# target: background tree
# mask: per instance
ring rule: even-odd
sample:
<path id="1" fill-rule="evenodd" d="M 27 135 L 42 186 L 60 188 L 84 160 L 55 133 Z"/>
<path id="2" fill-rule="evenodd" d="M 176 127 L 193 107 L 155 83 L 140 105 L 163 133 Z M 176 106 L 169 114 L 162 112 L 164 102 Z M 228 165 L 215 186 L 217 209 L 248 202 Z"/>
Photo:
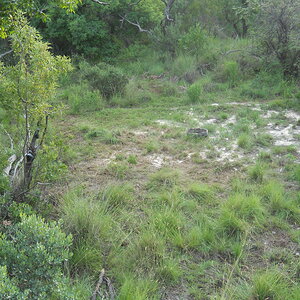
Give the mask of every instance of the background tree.
<path id="1" fill-rule="evenodd" d="M 285 75 L 297 77 L 299 75 L 300 61 L 300 0 L 267 0 L 260 4 L 260 11 L 257 17 L 256 24 L 254 31 L 254 38 L 257 42 L 261 54 L 265 56 L 269 60 L 275 58 L 280 64 Z"/>

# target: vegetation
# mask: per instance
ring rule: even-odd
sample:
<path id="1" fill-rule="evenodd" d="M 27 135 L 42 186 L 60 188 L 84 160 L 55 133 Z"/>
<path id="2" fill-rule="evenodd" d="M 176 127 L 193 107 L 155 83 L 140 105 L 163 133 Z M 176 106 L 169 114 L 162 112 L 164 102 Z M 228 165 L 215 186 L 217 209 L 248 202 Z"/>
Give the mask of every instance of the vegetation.
<path id="1" fill-rule="evenodd" d="M 208 0 L 152 0 L 20 1 L 0 1 L 0 207 L 0 299 L 90 299 L 93 294 L 99 299 L 141 300 L 145 299 L 299 299 L 300 194 L 299 141 L 300 110 L 299 79 L 300 54 L 299 35 L 299 0 Z M 202 128 L 202 137 L 186 133 L 192 128 Z"/>

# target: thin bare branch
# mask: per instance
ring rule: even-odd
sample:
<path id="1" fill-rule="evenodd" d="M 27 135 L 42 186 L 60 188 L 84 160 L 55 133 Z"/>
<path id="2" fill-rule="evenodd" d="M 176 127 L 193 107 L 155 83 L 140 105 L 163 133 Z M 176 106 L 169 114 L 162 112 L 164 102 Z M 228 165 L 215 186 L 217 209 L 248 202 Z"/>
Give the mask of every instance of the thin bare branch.
<path id="1" fill-rule="evenodd" d="M 98 292 L 99 294 L 101 284 L 102 284 L 104 277 L 105 271 L 103 268 L 100 273 L 98 282 L 97 283 L 94 291 L 91 297 L 91 300 L 96 300 L 97 296 Z"/>
<path id="2" fill-rule="evenodd" d="M 129 18 L 128 20 L 126 16 L 119 15 L 121 19 L 120 20 L 121 24 L 125 23 L 123 22 L 125 21 L 134 26 L 138 28 L 140 32 L 144 32 L 149 34 L 152 35 L 152 32 L 149 30 L 142 28 L 140 24 L 137 22 L 135 23 L 129 20 Z"/>
<path id="3" fill-rule="evenodd" d="M 94 2 L 101 5 L 110 5 L 110 3 L 97 0 L 91 0 Z"/>
<path id="4" fill-rule="evenodd" d="M 10 50 L 1 54 L 0 55 L 0 59 L 5 56 L 13 52 L 13 50 Z"/>

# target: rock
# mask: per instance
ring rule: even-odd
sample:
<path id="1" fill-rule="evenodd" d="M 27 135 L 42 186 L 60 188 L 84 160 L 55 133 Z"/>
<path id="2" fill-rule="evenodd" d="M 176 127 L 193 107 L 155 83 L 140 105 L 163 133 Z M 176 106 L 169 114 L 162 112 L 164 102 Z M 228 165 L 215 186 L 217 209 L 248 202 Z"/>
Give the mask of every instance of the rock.
<path id="1" fill-rule="evenodd" d="M 199 128 L 190 128 L 189 130 L 188 128 L 187 135 L 195 137 L 207 137 L 208 135 L 208 131 L 207 129 Z"/>

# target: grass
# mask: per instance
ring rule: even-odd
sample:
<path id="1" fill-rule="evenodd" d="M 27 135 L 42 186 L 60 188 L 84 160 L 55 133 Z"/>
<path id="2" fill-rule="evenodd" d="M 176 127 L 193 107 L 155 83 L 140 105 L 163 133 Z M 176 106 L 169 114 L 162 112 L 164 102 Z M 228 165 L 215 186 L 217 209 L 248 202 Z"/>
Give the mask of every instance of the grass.
<path id="1" fill-rule="evenodd" d="M 291 122 L 282 115 L 266 117 L 269 104 L 252 103 L 254 97 L 268 98 L 270 91 L 260 88 L 263 83 L 246 75 L 241 65 L 237 66 L 232 57 L 216 63 L 223 72 L 219 82 L 214 82 L 214 74 L 208 72 L 201 78 L 197 75 L 194 58 L 179 56 L 161 78 L 154 77 L 162 74 L 167 67 L 163 61 L 154 67 L 155 56 L 146 60 L 134 60 L 128 67 L 128 74 L 132 74 L 123 96 L 116 95 L 99 110 L 86 111 L 81 107 L 70 120 L 58 120 L 57 125 L 68 137 L 67 142 L 75 154 L 65 159 L 71 171 L 65 180 L 71 190 L 61 194 L 58 189 L 48 193 L 58 202 L 55 214 L 61 218 L 65 231 L 73 234 L 74 242 L 72 247 L 73 257 L 69 264 L 70 271 L 75 278 L 73 288 L 78 288 L 78 297 L 84 299 L 90 296 L 101 269 L 105 268 L 107 276 L 111 279 L 117 294 L 117 299 L 185 299 L 297 299 L 299 292 L 296 282 L 299 276 L 298 257 L 289 249 L 296 249 L 300 242 L 299 232 L 295 230 L 300 224 L 298 185 L 299 181 L 299 169 L 296 163 L 297 146 L 276 146 L 276 138 L 268 132 L 268 123 L 280 122 L 280 126 L 286 126 Z M 204 139 L 194 139 L 186 136 L 187 129 L 197 127 L 206 128 L 210 134 Z M 279 99 L 277 104 L 272 102 L 272 109 L 282 109 Z M 272 86 L 273 82 L 264 75 L 260 79 Z M 228 49 L 233 49 L 228 45 L 219 45 L 220 49 Z M 176 82 L 171 79 L 179 74 L 180 78 Z M 192 83 L 184 82 L 187 77 Z M 159 158 L 161 163 L 154 163 Z"/>

